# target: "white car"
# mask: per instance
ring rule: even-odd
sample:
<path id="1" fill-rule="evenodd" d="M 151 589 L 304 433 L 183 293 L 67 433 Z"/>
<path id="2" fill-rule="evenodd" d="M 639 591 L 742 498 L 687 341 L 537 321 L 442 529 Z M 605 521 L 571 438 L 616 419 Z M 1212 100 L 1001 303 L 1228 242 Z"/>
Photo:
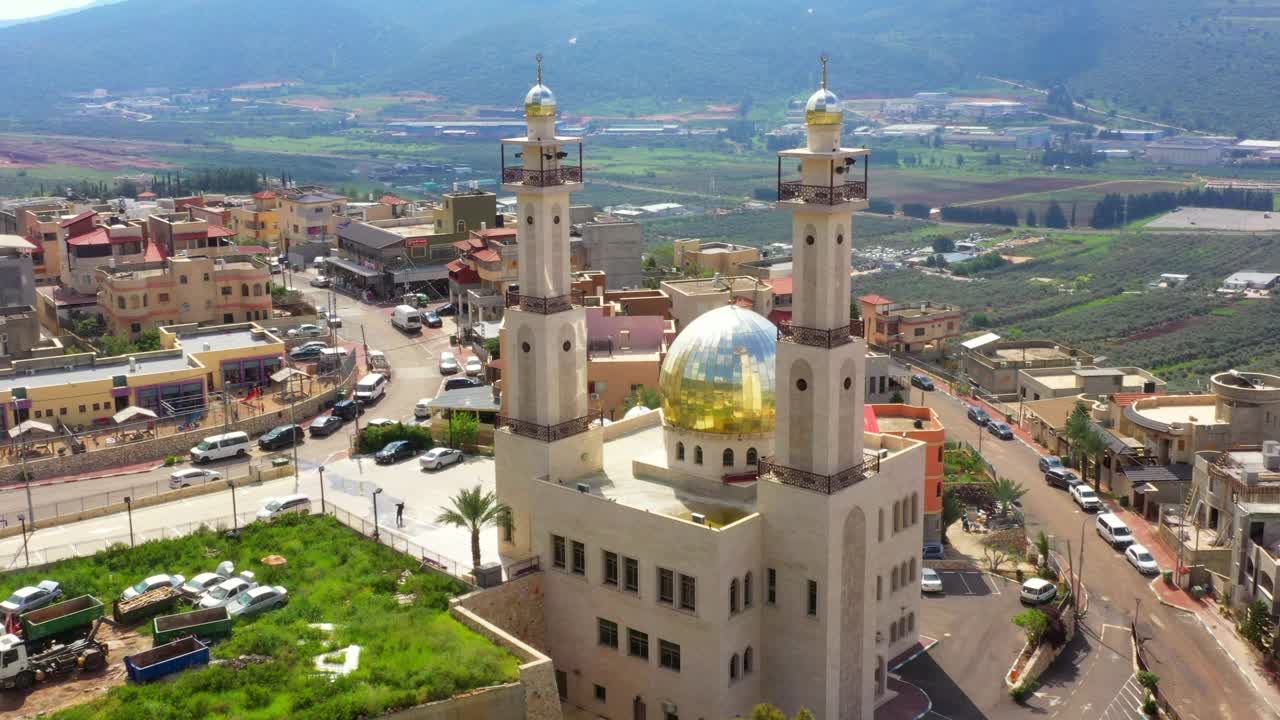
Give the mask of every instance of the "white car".
<path id="1" fill-rule="evenodd" d="M 185 581 L 185 577 L 181 575 L 161 574 L 149 577 L 124 590 L 120 595 L 120 600 L 128 600 L 155 589 L 165 587 L 181 588 Z"/>
<path id="2" fill-rule="evenodd" d="M 456 356 L 451 351 L 443 351 L 439 358 L 438 366 L 439 372 L 443 375 L 455 374 L 461 369 Z"/>
<path id="3" fill-rule="evenodd" d="M 460 463 L 463 459 L 463 453 L 459 450 L 448 448 L 438 447 L 430 450 L 420 458 L 420 465 L 423 470 L 435 470 L 453 464 Z"/>
<path id="4" fill-rule="evenodd" d="M 323 275 L 318 275 L 310 280 L 310 285 L 314 287 L 325 288 L 329 287 L 331 283 L 331 279 L 327 276 Z"/>
<path id="5" fill-rule="evenodd" d="M 169 480 L 169 487 L 172 489 L 179 489 L 216 480 L 221 478 L 222 474 L 217 471 L 200 468 L 191 468 L 177 471 L 171 474 Z"/>
<path id="6" fill-rule="evenodd" d="M 1137 544 L 1132 544 L 1125 551 L 1125 557 L 1140 573 L 1145 575 L 1150 574 L 1152 575 L 1160 573 L 1160 569 L 1156 561 L 1149 551 L 1143 545 Z"/>
<path id="7" fill-rule="evenodd" d="M 1083 510 L 1088 511 L 1101 510 L 1102 504 L 1096 492 L 1091 488 L 1083 484 L 1072 486 L 1070 491 L 1072 498 Z"/>
<path id="8" fill-rule="evenodd" d="M 1027 580 L 1021 585 L 1020 598 L 1023 603 L 1039 605 L 1052 601 L 1057 596 L 1057 586 L 1052 582 L 1043 578 L 1035 577 Z"/>
<path id="9" fill-rule="evenodd" d="M 44 606 L 55 601 L 63 595 L 59 582 L 48 580 L 43 580 L 38 585 L 20 588 L 0 604 L 0 614 L 9 615 L 18 615 Z"/>
<path id="10" fill-rule="evenodd" d="M 473 356 L 467 359 L 464 364 L 465 373 L 469 376 L 478 376 L 484 372 L 484 363 L 478 358 Z"/>
<path id="11" fill-rule="evenodd" d="M 260 586 L 239 594 L 232 602 L 226 605 L 228 614 L 233 617 L 254 615 L 267 610 L 281 608 L 288 602 L 287 590 L 280 586 Z"/>
<path id="12" fill-rule="evenodd" d="M 921 568 L 921 588 L 924 593 L 939 593 L 943 592 L 943 585 L 940 576 L 933 568 Z"/>
<path id="13" fill-rule="evenodd" d="M 206 572 L 197 575 L 185 583 L 181 588 L 182 593 L 189 598 L 196 598 L 201 596 L 210 590 L 228 579 L 226 575 L 219 572 Z"/>
<path id="14" fill-rule="evenodd" d="M 243 593 L 257 587 L 257 583 L 244 577 L 236 577 L 227 579 L 212 588 L 201 597 L 198 604 L 199 609 L 209 609 L 227 606 Z"/>
<path id="15" fill-rule="evenodd" d="M 325 333 L 324 329 L 315 324 L 303 324 L 298 326 L 297 331 L 297 336 L 304 337 L 318 337 L 324 335 Z"/>
<path id="16" fill-rule="evenodd" d="M 397 421 L 386 418 L 373 418 L 366 423 L 368 427 L 378 428 L 396 424 Z"/>
<path id="17" fill-rule="evenodd" d="M 429 404 L 431 399 L 423 398 L 416 403 L 414 409 L 414 417 L 420 419 L 429 418 L 431 415 L 431 410 Z"/>

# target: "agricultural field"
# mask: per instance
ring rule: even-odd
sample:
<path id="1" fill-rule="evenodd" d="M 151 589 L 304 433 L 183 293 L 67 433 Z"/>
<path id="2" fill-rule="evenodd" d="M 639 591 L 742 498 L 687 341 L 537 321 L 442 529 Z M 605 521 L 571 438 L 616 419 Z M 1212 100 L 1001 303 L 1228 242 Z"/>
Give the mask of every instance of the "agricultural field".
<path id="1" fill-rule="evenodd" d="M 971 283 L 909 270 L 861 275 L 855 278 L 855 293 L 874 292 L 905 302 L 928 300 L 958 304 L 968 311 L 970 326 L 991 329 L 1005 336 L 1054 339 L 1107 357 L 1107 363 L 1143 366 L 1168 380 L 1174 389 L 1194 389 L 1209 373 L 1232 368 L 1275 370 L 1280 367 L 1280 337 L 1269 330 L 1280 325 L 1280 302 L 1225 299 L 1213 292 L 1224 276 L 1244 268 L 1280 271 L 1280 238 L 1127 232 L 1114 234 L 1052 234 L 1043 242 L 1019 248 L 1018 254 L 1032 259 L 982 274 Z M 1189 282 L 1180 289 L 1147 289 L 1147 284 L 1167 272 L 1191 274 Z"/>
<path id="2" fill-rule="evenodd" d="M 286 586 L 291 601 L 283 608 L 236 621 L 232 637 L 213 646 L 215 660 L 260 655 L 261 661 L 188 670 L 165 682 L 116 686 L 97 699 L 81 695 L 72 701 L 85 703 L 49 715 L 58 720 L 184 720 L 202 718 L 262 719 L 283 717 L 343 720 L 380 715 L 389 710 L 442 699 L 476 688 L 516 680 L 519 660 L 454 620 L 447 612 L 447 601 L 463 589 L 442 575 L 421 571 L 411 558 L 362 538 L 332 518 L 291 516 L 267 525 L 258 522 L 245 528 L 235 541 L 212 529 L 179 539 L 113 547 L 92 556 L 60 562 L 42 569 L 7 574 L 6 586 L 15 588 L 49 578 L 60 580 L 69 597 L 89 593 L 108 603 L 129 583 L 159 572 L 179 572 L 190 578 L 226 559 L 255 572 L 259 583 Z M 354 644 L 362 647 L 358 670 L 335 679 L 315 672 L 313 658 Z M 22 708 L 29 711 L 44 693 L 57 692 L 58 686 L 37 685 Z M 258 560 L 273 553 L 285 557 L 286 566 L 266 566 Z M 309 625 L 321 622 L 336 625 L 331 635 Z M 414 599 L 404 606 L 397 601 L 396 593 L 413 593 Z M 118 667 L 123 659 L 113 653 L 110 668 Z M 146 623 L 137 631 L 149 633 Z"/>
<path id="3" fill-rule="evenodd" d="M 1159 192 L 1176 192 L 1191 186 L 1190 182 L 1171 180 L 1107 180 L 1100 182 L 1092 182 L 1050 191 L 1035 191 L 1013 194 L 1004 197 L 963 204 L 977 206 L 995 206 L 1015 209 L 1021 221 L 1025 218 L 1028 210 L 1032 210 L 1042 222 L 1052 201 L 1056 201 L 1070 219 L 1073 208 L 1076 214 L 1076 225 L 1086 226 L 1092 214 L 1094 205 L 1108 194 L 1141 194 Z"/>

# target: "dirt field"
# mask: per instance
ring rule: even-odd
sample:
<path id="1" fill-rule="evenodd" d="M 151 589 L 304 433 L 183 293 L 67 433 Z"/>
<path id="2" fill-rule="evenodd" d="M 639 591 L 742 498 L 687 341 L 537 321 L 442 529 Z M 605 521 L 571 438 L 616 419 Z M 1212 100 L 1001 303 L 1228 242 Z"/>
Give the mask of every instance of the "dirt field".
<path id="1" fill-rule="evenodd" d="M 979 203 L 1010 196 L 1061 191 L 1095 182 L 1089 179 L 1057 177 L 1033 176 L 989 180 L 955 175 L 931 174 L 876 168 L 873 163 L 872 168 L 872 191 L 876 197 L 883 197 L 898 203 L 925 203 L 937 208 L 946 205 Z"/>
<path id="2" fill-rule="evenodd" d="M 132 629 L 122 629 L 109 622 L 103 622 L 97 637 L 108 644 L 108 663 L 106 668 L 98 673 L 66 676 L 55 681 L 38 684 L 29 692 L 6 691 L 0 695 L 0 712 L 4 717 L 19 720 L 36 717 L 67 707 L 87 702 L 105 693 L 112 687 L 125 684 L 127 677 L 122 658 L 151 647 L 150 637 L 141 635 Z"/>
<path id="3" fill-rule="evenodd" d="M 40 137 L 0 135 L 0 167 L 19 168 L 52 165 L 66 165 L 104 170 L 141 169 L 162 169 L 174 166 L 151 159 L 148 154 L 159 149 L 167 149 L 168 144 L 141 142 L 116 139 L 100 140 L 47 136 Z"/>

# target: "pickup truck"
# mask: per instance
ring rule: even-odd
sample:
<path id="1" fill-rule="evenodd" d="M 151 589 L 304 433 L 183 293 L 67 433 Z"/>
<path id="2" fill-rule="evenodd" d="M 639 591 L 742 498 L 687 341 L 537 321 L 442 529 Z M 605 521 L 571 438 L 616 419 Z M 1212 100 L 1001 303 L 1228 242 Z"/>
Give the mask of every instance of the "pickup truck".
<path id="1" fill-rule="evenodd" d="M 154 618 L 153 624 L 153 646 L 163 645 L 183 636 L 194 636 L 205 641 L 228 637 L 232 629 L 232 619 L 225 607 L 216 607 Z"/>
<path id="2" fill-rule="evenodd" d="M 207 664 L 210 659 L 210 653 L 207 645 L 192 637 L 185 637 L 181 639 L 123 658 L 129 679 L 135 683 L 148 682 L 193 666 Z"/>
<path id="3" fill-rule="evenodd" d="M 92 624 L 96 620 L 104 616 L 104 605 L 93 596 L 85 595 L 73 599 L 51 605 L 23 614 L 20 618 L 23 639 L 27 645 L 33 648 L 38 647 L 43 643 L 64 637 Z"/>

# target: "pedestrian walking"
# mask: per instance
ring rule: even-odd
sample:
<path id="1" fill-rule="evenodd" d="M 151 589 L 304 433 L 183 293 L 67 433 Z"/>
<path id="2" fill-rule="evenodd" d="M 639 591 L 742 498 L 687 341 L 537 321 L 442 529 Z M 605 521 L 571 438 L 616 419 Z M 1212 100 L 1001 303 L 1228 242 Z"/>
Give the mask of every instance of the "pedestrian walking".
<path id="1" fill-rule="evenodd" d="M 969 522 L 966 515 L 966 517 L 962 517 L 962 525 L 964 533 L 969 533 L 970 529 Z"/>
<path id="2" fill-rule="evenodd" d="M 405 504 L 402 500 L 396 504 L 396 522 L 398 528 L 403 528 L 403 515 Z"/>

